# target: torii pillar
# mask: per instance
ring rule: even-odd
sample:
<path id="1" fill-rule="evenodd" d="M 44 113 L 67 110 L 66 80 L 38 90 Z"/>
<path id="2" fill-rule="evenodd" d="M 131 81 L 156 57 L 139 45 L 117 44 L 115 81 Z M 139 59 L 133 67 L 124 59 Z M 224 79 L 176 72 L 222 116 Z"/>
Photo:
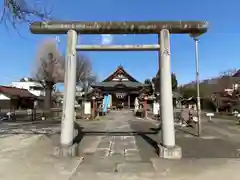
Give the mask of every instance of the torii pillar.
<path id="1" fill-rule="evenodd" d="M 182 152 L 180 147 L 175 144 L 175 135 L 173 110 L 172 93 L 171 69 L 170 46 L 170 33 L 168 29 L 163 29 L 160 31 L 159 38 L 160 49 L 159 54 L 159 62 L 160 84 L 160 100 L 161 108 L 160 106 L 161 124 L 161 133 L 162 144 L 159 145 L 159 152 L 160 157 L 168 159 L 180 159 L 182 156 Z"/>

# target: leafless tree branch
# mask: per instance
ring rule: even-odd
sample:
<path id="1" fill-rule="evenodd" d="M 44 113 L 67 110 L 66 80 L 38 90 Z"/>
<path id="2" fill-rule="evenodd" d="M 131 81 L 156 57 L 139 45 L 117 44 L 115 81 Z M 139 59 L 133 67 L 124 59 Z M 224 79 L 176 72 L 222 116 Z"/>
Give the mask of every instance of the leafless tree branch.
<path id="1" fill-rule="evenodd" d="M 92 69 L 92 65 L 90 60 L 86 55 L 78 53 L 77 56 L 76 63 L 76 84 L 81 87 L 84 88 L 87 83 L 89 87 L 92 83 L 95 83 L 97 79 L 97 76 L 93 74 Z"/>
<path id="2" fill-rule="evenodd" d="M 97 78 L 97 76 L 93 74 L 92 69 L 92 67 L 90 59 L 88 57 L 81 54 L 78 54 L 77 59 L 77 64 L 76 75 L 77 85 L 80 85 L 83 89 L 87 89 L 87 91 L 88 91 L 91 85 L 96 82 Z"/>
<path id="3" fill-rule="evenodd" d="M 50 16 L 52 11 L 52 7 L 48 8 L 47 2 L 48 4 L 50 0 L 3 0 L 3 8 L 0 20 L 0 23 L 4 23 L 7 28 L 8 28 L 8 22 L 16 31 L 17 29 L 17 25 L 24 23 L 30 23 L 34 20 L 40 20 L 38 19 L 45 21 L 49 20 L 52 18 Z"/>

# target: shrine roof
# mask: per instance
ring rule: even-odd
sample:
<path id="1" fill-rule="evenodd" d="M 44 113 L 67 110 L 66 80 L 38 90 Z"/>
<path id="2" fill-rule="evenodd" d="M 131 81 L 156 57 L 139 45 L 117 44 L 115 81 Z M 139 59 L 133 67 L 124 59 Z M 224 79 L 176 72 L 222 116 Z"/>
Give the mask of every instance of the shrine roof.
<path id="1" fill-rule="evenodd" d="M 145 84 L 138 82 L 125 81 L 119 82 L 109 81 L 111 82 L 101 82 L 94 85 L 91 87 L 109 87 L 124 88 L 128 87 L 135 88 L 147 86 L 150 86 L 147 84 Z"/>
<path id="2" fill-rule="evenodd" d="M 122 74 L 124 77 L 128 79 L 128 81 L 134 82 L 138 82 L 139 84 L 139 81 L 138 81 L 134 78 L 124 69 L 122 65 L 119 65 L 118 68 L 105 79 L 101 82 L 109 82 L 113 80 L 115 78 L 120 74 Z"/>
<path id="3" fill-rule="evenodd" d="M 99 87 L 122 88 L 136 88 L 140 87 L 149 86 L 148 84 L 145 84 L 138 81 L 134 78 L 124 69 L 122 65 L 119 65 L 117 69 L 105 79 L 101 82 L 94 85 L 92 87 L 96 88 Z"/>

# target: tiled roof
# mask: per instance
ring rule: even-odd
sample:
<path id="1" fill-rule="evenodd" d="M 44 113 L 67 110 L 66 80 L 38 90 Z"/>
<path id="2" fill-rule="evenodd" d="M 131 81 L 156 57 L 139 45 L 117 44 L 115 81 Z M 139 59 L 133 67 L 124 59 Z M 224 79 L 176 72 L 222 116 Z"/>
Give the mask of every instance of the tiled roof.
<path id="1" fill-rule="evenodd" d="M 1 93 L 9 97 L 10 98 L 16 97 L 27 98 L 36 98 L 36 96 L 31 93 L 27 90 L 13 87 L 5 86 L 0 86 L 0 93 Z"/>
<path id="2" fill-rule="evenodd" d="M 128 73 L 127 72 L 123 67 L 124 66 L 120 65 L 118 67 L 112 74 L 102 81 L 103 82 L 107 82 L 111 81 L 114 77 L 114 76 L 118 74 L 118 72 L 122 72 L 130 81 L 135 82 L 139 82 Z"/>
<path id="3" fill-rule="evenodd" d="M 116 82 L 110 81 L 112 82 L 102 82 L 98 83 L 92 87 L 112 87 L 123 86 L 136 88 L 138 87 L 149 86 L 148 84 L 144 84 L 139 82 L 133 82 L 129 81 L 123 82 L 125 81 L 120 82 Z"/>

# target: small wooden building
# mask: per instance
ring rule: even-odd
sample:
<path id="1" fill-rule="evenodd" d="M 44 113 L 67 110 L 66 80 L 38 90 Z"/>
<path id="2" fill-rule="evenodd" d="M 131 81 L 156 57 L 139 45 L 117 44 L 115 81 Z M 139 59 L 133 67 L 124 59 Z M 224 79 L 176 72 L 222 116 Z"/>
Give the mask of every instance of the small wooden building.
<path id="1" fill-rule="evenodd" d="M 0 109 L 10 109 L 14 110 L 19 109 L 29 109 L 33 108 L 34 102 L 36 100 L 38 100 L 38 97 L 34 95 L 27 90 L 13 87 L 4 86 L 0 86 Z"/>

